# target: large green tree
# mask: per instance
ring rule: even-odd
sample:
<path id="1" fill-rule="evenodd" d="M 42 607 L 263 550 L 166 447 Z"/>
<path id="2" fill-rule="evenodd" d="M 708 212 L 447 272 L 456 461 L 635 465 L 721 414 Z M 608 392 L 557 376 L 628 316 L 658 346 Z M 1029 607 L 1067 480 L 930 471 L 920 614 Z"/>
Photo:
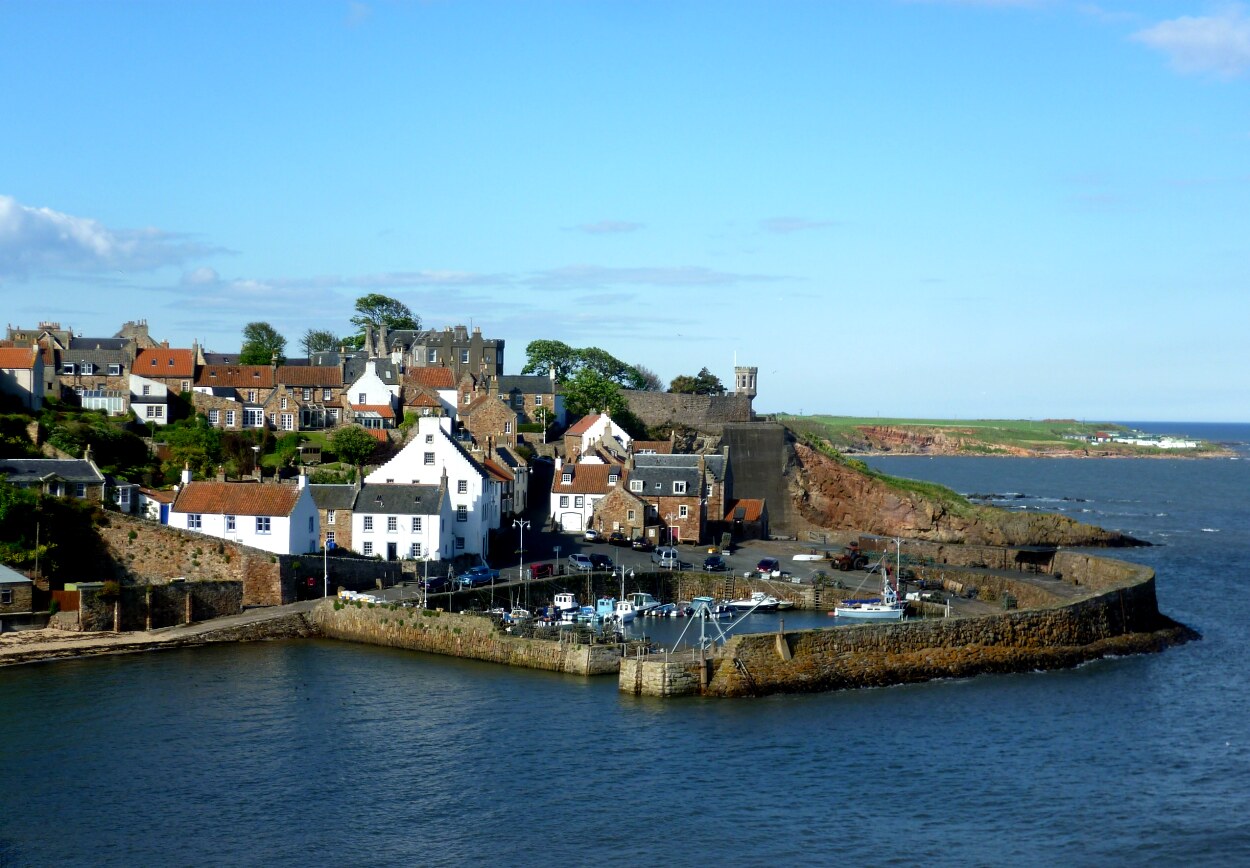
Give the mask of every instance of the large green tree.
<path id="1" fill-rule="evenodd" d="M 340 346 L 340 342 L 333 332 L 326 330 L 310 329 L 306 330 L 300 341 L 300 345 L 306 355 L 311 357 L 314 353 L 323 352 L 330 352 L 335 350 Z"/>
<path id="2" fill-rule="evenodd" d="M 287 340 L 268 323 L 259 321 L 248 323 L 243 330 L 243 343 L 239 358 L 240 364 L 251 365 L 262 365 L 269 364 L 276 355 L 280 364 L 285 360 L 284 352 Z"/>
<path id="3" fill-rule="evenodd" d="M 329 438 L 330 445 L 340 461 L 356 465 L 363 463 L 374 451 L 378 443 L 364 428 L 358 425 L 348 425 L 336 429 Z"/>
<path id="4" fill-rule="evenodd" d="M 539 339 L 530 342 L 526 348 L 527 361 L 521 372 L 523 374 L 537 374 L 548 375 L 554 370 L 556 382 L 563 383 L 569 379 L 579 366 L 576 351 L 568 345 L 558 340 L 546 339 Z"/>
<path id="5" fill-rule="evenodd" d="M 680 375 L 671 380 L 669 391 L 675 393 L 680 393 L 704 395 L 717 395 L 724 394 L 725 388 L 719 379 L 704 366 L 696 376 Z"/>
<path id="6" fill-rule="evenodd" d="M 381 294 L 373 293 L 357 298 L 355 305 L 356 315 L 351 318 L 350 322 L 362 332 L 368 327 L 378 328 L 384 324 L 388 330 L 406 329 L 415 330 L 421 329 L 421 321 L 407 305 L 393 298 Z"/>
<path id="7" fill-rule="evenodd" d="M 647 376 L 635 366 L 623 362 L 599 347 L 573 348 L 563 342 L 549 339 L 531 341 L 526 347 L 527 363 L 522 370 L 522 374 L 548 374 L 554 370 L 556 382 L 566 383 L 583 370 L 591 371 L 602 379 L 627 389 L 646 389 L 648 381 Z"/>

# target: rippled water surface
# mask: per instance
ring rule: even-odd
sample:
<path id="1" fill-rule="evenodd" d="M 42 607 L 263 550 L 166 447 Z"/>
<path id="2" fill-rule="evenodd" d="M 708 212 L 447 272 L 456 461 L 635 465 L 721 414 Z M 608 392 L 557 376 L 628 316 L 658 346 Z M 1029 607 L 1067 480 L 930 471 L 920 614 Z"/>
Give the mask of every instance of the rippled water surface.
<path id="1" fill-rule="evenodd" d="M 943 459 L 872 459 L 885 471 L 944 483 L 962 492 L 997 495 L 1010 507 L 1056 509 L 1160 544 L 1126 554 L 1156 567 L 1161 608 L 1204 634 L 1204 639 L 1160 654 L 1096 662 L 1072 671 L 990 677 L 866 691 L 744 700 L 650 700 L 619 695 L 613 679 L 589 680 L 328 641 L 241 645 L 0 669 L 0 865 L 345 865 L 613 863 L 644 864 L 1245 864 L 1250 861 L 1250 667 L 1242 593 L 1250 531 L 1250 461 Z"/>

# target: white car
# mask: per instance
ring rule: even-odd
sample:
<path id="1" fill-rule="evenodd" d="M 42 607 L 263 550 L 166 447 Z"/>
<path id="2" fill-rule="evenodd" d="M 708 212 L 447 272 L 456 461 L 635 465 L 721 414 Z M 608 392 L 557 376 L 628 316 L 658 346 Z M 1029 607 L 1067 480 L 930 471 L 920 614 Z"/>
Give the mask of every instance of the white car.
<path id="1" fill-rule="evenodd" d="M 591 529 L 585 530 L 583 538 L 585 542 L 597 542 L 601 541 L 601 537 L 597 530 Z"/>
<path id="2" fill-rule="evenodd" d="M 655 549 L 651 554 L 650 558 L 652 562 L 658 564 L 662 567 L 675 569 L 680 568 L 681 564 L 680 558 L 676 547 L 660 546 Z"/>
<path id="3" fill-rule="evenodd" d="M 593 564 L 589 556 L 581 553 L 575 553 L 568 556 L 568 562 L 574 570 L 590 572 L 593 568 Z"/>

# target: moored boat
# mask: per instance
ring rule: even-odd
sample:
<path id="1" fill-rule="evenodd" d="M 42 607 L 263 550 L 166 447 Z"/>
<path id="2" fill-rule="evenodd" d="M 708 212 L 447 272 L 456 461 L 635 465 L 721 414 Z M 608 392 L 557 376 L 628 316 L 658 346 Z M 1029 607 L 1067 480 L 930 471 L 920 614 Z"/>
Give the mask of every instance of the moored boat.
<path id="1" fill-rule="evenodd" d="M 738 612 L 752 611 L 776 611 L 780 605 L 777 598 L 759 591 L 755 591 L 747 598 L 730 601 L 727 605 Z"/>

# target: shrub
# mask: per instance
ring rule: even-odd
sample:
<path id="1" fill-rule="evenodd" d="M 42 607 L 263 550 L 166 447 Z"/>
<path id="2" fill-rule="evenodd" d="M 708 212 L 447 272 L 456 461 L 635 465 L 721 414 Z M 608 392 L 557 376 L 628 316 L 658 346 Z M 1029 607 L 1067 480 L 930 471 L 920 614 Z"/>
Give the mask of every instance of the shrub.
<path id="1" fill-rule="evenodd" d="M 60 605 L 59 600 L 53 598 L 50 603 L 49 608 L 49 615 L 55 615 L 60 609 Z"/>
<path id="2" fill-rule="evenodd" d="M 132 529 L 128 533 L 128 537 L 127 537 L 129 541 L 134 541 L 138 535 L 136 531 Z"/>

